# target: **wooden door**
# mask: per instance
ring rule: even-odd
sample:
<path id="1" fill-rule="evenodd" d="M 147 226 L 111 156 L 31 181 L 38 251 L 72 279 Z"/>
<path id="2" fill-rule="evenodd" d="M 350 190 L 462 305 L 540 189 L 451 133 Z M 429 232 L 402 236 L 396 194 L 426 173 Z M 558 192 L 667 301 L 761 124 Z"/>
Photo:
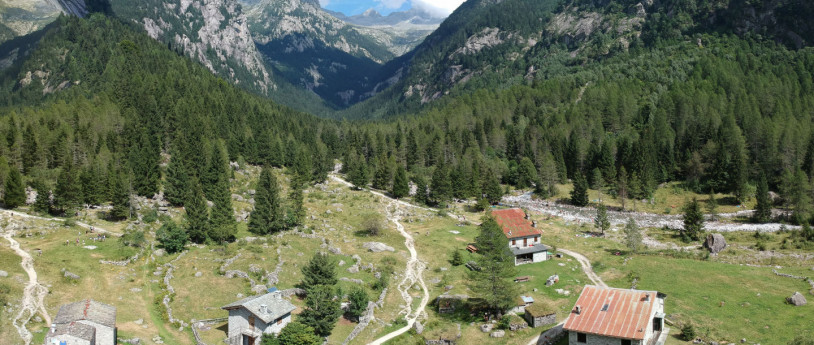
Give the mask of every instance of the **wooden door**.
<path id="1" fill-rule="evenodd" d="M 526 247 L 528 246 L 527 243 L 528 238 L 524 238 L 523 242 L 523 246 Z"/>

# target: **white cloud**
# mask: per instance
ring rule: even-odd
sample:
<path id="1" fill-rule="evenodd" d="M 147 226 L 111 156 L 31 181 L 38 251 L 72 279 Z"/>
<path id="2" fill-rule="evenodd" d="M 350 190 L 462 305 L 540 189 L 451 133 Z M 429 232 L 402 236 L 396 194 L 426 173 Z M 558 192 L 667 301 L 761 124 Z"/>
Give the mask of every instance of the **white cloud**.
<path id="1" fill-rule="evenodd" d="M 396 9 L 401 8 L 401 6 L 407 1 L 405 0 L 375 0 L 379 3 L 385 8 L 390 9 Z"/>
<path id="2" fill-rule="evenodd" d="M 330 0 L 319 0 L 320 5 L 324 8 L 326 6 L 330 4 Z"/>
<path id="3" fill-rule="evenodd" d="M 426 11 L 434 16 L 439 17 L 445 17 L 452 13 L 456 9 L 466 0 L 412 0 L 413 7 L 425 10 Z"/>

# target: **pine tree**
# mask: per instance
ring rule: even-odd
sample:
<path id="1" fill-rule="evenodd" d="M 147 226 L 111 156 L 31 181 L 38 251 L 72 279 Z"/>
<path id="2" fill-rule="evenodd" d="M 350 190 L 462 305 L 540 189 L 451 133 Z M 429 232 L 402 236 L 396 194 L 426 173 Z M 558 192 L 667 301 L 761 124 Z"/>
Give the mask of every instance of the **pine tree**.
<path id="1" fill-rule="evenodd" d="M 54 195 L 54 206 L 58 214 L 70 214 L 74 209 L 78 207 L 81 201 L 81 191 L 77 173 L 72 163 L 68 163 L 62 169 L 58 177 Z"/>
<path id="2" fill-rule="evenodd" d="M 131 192 L 129 180 L 125 174 L 118 172 L 119 173 L 109 174 L 110 183 L 112 187 L 111 192 L 112 208 L 108 216 L 112 220 L 123 220 L 129 218 L 131 215 Z"/>
<path id="3" fill-rule="evenodd" d="M 352 319 L 359 320 L 359 318 L 368 306 L 369 298 L 363 287 L 354 286 L 351 290 L 348 296 L 349 303 L 347 313 Z"/>
<path id="4" fill-rule="evenodd" d="M 271 171 L 271 167 L 264 167 L 261 172 L 256 189 L 254 209 L 249 217 L 248 230 L 254 234 L 265 235 L 277 232 L 284 228 L 282 203 L 279 197 L 279 189 L 276 178 Z"/>
<path id="5" fill-rule="evenodd" d="M 442 205 L 451 199 L 451 187 L 448 170 L 445 165 L 441 164 L 436 167 L 433 173 L 430 188 L 430 198 L 433 203 L 437 205 Z"/>
<path id="6" fill-rule="evenodd" d="M 354 151 L 350 153 L 348 160 L 348 180 L 358 189 L 366 188 L 369 180 L 367 163 L 364 156 L 357 156 Z"/>
<path id="7" fill-rule="evenodd" d="M 493 174 L 489 174 L 486 178 L 486 184 L 485 182 L 483 193 L 488 201 L 491 205 L 495 205 L 499 203 L 503 196 L 504 192 L 500 185 L 498 177 Z"/>
<path id="8" fill-rule="evenodd" d="M 604 187 L 604 180 L 600 169 L 599 168 L 595 168 L 592 172 L 591 183 L 591 187 L 599 192 L 599 202 L 602 202 L 602 191 Z"/>
<path id="9" fill-rule="evenodd" d="M 421 204 L 429 204 L 429 200 L 428 191 L 429 187 L 424 179 L 421 175 L 416 175 L 413 177 L 413 181 L 416 186 L 415 201 Z"/>
<path id="10" fill-rule="evenodd" d="M 553 156 L 550 152 L 546 152 L 543 156 L 543 160 L 541 166 L 539 175 L 540 181 L 537 186 L 540 190 L 538 195 L 546 195 L 546 198 L 553 196 L 557 194 L 556 185 L 560 179 L 558 173 L 556 163 Z M 546 193 L 543 193 L 542 189 L 546 189 Z"/>
<path id="11" fill-rule="evenodd" d="M 222 173 L 212 192 L 211 200 L 214 204 L 210 213 L 210 225 L 208 237 L 212 240 L 218 243 L 234 240 L 237 231 L 236 226 L 236 221 L 234 217 L 234 211 L 232 207 L 231 196 L 228 177 Z"/>
<path id="12" fill-rule="evenodd" d="M 383 190 L 387 190 L 389 186 L 392 179 L 392 169 L 389 161 L 384 153 L 380 155 L 377 159 L 377 163 L 374 174 L 372 183 L 372 187 L 378 189 Z"/>
<path id="13" fill-rule="evenodd" d="M 37 192 L 37 194 L 33 208 L 36 211 L 42 213 L 46 213 L 50 212 L 52 206 L 50 198 L 50 189 L 45 181 L 41 179 L 37 179 L 33 182 L 32 186 Z"/>
<path id="14" fill-rule="evenodd" d="M 703 224 L 704 226 L 704 216 L 701 210 L 700 205 L 696 198 L 694 198 L 686 204 L 685 203 L 683 217 L 684 227 L 682 231 L 682 238 L 686 241 L 700 240 L 702 238 L 704 231 Z"/>
<path id="15" fill-rule="evenodd" d="M 450 262 L 453 266 L 458 266 L 462 265 L 464 260 L 460 250 L 455 249 L 453 252 Z"/>
<path id="16" fill-rule="evenodd" d="M 195 177 L 190 179 L 190 190 L 184 203 L 185 207 L 185 213 L 186 229 L 191 241 L 198 243 L 204 243 L 207 239 L 209 231 L 209 212 L 201 185 Z"/>
<path id="17" fill-rule="evenodd" d="M 320 345 L 323 343 L 323 339 L 316 334 L 313 328 L 300 322 L 294 321 L 285 326 L 275 340 L 279 342 L 269 344 L 263 343 L 260 345 Z M 273 337 L 275 336 L 272 334 L 265 334 L 263 339 L 265 342 L 266 336 Z"/>
<path id="18" fill-rule="evenodd" d="M 24 170 L 26 174 L 31 174 L 34 168 L 39 166 L 40 160 L 39 144 L 33 129 L 31 125 L 27 125 L 23 135 L 23 144 L 22 161 Z"/>
<path id="19" fill-rule="evenodd" d="M 756 198 L 757 204 L 753 216 L 754 221 L 759 223 L 763 223 L 768 222 L 771 218 L 772 206 L 769 194 L 768 186 L 765 175 L 761 173 L 760 179 L 757 186 L 756 193 Z"/>
<path id="20" fill-rule="evenodd" d="M 334 298 L 333 286 L 327 285 L 319 285 L 310 289 L 305 300 L 305 309 L 298 317 L 299 321 L 308 326 L 312 327 L 315 333 L 321 337 L 326 337 L 330 335 L 338 319 L 341 314 L 340 303 L 339 299 Z"/>
<path id="21" fill-rule="evenodd" d="M 394 198 L 398 199 L 407 196 L 409 193 L 409 185 L 406 170 L 399 164 L 394 178 L 393 185 L 391 193 Z"/>
<path id="22" fill-rule="evenodd" d="M 228 170 L 228 163 L 220 143 L 214 142 L 209 154 L 209 163 L 200 180 L 202 188 L 207 199 L 213 201 L 213 194 L 217 193 L 218 186 L 222 180 L 226 180 L 228 182 L 229 177 Z"/>
<path id="23" fill-rule="evenodd" d="M 182 160 L 180 153 L 174 153 L 171 157 L 170 161 L 167 167 L 166 178 L 164 189 L 164 197 L 172 206 L 183 206 L 186 198 L 187 193 L 189 193 L 189 176 Z"/>
<path id="24" fill-rule="evenodd" d="M 499 314 L 511 307 L 517 297 L 516 286 L 510 279 L 516 274 L 515 258 L 510 249 L 508 241 L 500 227 L 492 217 L 487 217 L 479 227 L 479 234 L 474 241 L 480 255 L 477 259 L 477 263 L 481 269 L 477 271 L 472 271 L 470 276 L 469 287 L 478 297 L 483 299 L 489 310 Z"/>
<path id="25" fill-rule="evenodd" d="M 636 253 L 639 249 L 642 243 L 642 235 L 639 228 L 634 219 L 630 217 L 624 229 L 625 237 L 625 241 L 626 245 L 631 252 Z"/>
<path id="26" fill-rule="evenodd" d="M 620 199 L 622 210 L 625 210 L 625 206 L 628 195 L 628 187 L 627 174 L 626 170 L 623 165 L 619 170 L 618 178 L 616 187 L 617 191 L 618 198 Z"/>
<path id="27" fill-rule="evenodd" d="M 11 168 L 9 175 L 6 181 L 5 190 L 3 200 L 5 207 L 12 209 L 24 205 L 26 200 L 25 187 L 22 179 L 22 175 L 19 170 L 15 168 Z"/>
<path id="28" fill-rule="evenodd" d="M 596 228 L 600 230 L 603 236 L 604 236 L 606 230 L 610 228 L 610 223 L 608 218 L 607 209 L 604 204 L 600 204 L 597 208 L 597 214 L 594 220 Z"/>
<path id="29" fill-rule="evenodd" d="M 303 276 L 302 281 L 296 286 L 303 289 L 309 294 L 311 290 L 318 286 L 332 286 L 338 283 L 335 265 L 327 254 L 318 252 L 311 259 L 308 264 L 301 269 Z"/>
<path id="30" fill-rule="evenodd" d="M 158 188 L 161 176 L 159 164 L 160 156 L 160 150 L 153 137 L 146 132 L 142 132 L 139 143 L 131 148 L 130 157 L 130 165 L 132 173 L 131 175 L 132 187 L 136 194 L 147 197 L 151 197 L 158 192 Z"/>
<path id="31" fill-rule="evenodd" d="M 570 194 L 571 198 L 571 202 L 573 205 L 583 207 L 589 205 L 588 192 L 588 188 L 587 183 L 584 176 L 580 173 L 576 173 L 573 184 L 573 189 Z"/>
<path id="32" fill-rule="evenodd" d="M 301 225 L 306 215 L 305 206 L 304 208 L 303 189 L 299 186 L 291 186 L 288 197 L 289 207 L 286 219 L 286 223 L 289 228 L 295 227 Z"/>
<path id="33" fill-rule="evenodd" d="M 517 188 L 522 189 L 527 188 L 538 180 L 538 176 L 536 168 L 531 160 L 527 157 L 523 157 L 520 162 L 518 166 L 518 175 Z"/>
<path id="34" fill-rule="evenodd" d="M 715 193 L 713 189 L 709 194 L 707 202 L 705 206 L 706 206 L 707 213 L 709 214 L 711 220 L 716 220 L 718 215 L 717 213 L 718 203 L 715 197 Z"/>
<path id="35" fill-rule="evenodd" d="M 302 188 L 313 179 L 314 166 L 321 162 L 318 161 L 313 161 L 307 149 L 302 146 L 297 152 L 293 168 L 294 175 L 292 179 L 292 187 Z"/>
<path id="36" fill-rule="evenodd" d="M 83 203 L 89 205 L 99 205 L 103 203 L 104 197 L 104 192 L 103 188 L 105 184 L 98 168 L 94 166 L 90 166 L 83 170 L 80 176 L 82 187 L 82 191 Z"/>

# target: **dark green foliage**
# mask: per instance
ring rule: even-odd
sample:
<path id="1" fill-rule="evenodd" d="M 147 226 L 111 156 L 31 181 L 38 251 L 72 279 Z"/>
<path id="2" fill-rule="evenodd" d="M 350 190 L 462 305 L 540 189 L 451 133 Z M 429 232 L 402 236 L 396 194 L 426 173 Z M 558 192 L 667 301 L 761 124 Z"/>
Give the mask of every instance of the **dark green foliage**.
<path id="1" fill-rule="evenodd" d="M 450 262 L 453 266 L 459 266 L 463 264 L 464 262 L 463 256 L 460 251 L 461 250 L 455 250 L 453 251 L 452 256 Z"/>
<path id="2" fill-rule="evenodd" d="M 413 176 L 413 182 L 415 183 L 416 187 L 415 201 L 421 204 L 429 204 L 429 196 L 428 191 L 429 187 L 426 182 L 424 178 L 420 175 Z"/>
<path id="3" fill-rule="evenodd" d="M 81 190 L 81 186 L 78 174 L 73 164 L 66 164 L 62 169 L 57 179 L 57 183 L 54 193 L 54 199 L 53 204 L 55 213 L 61 215 L 71 214 L 80 204 L 82 199 Z"/>
<path id="4" fill-rule="evenodd" d="M 248 230 L 255 234 L 266 235 L 280 231 L 285 227 L 283 216 L 283 207 L 279 195 L 279 187 L 276 179 L 270 167 L 264 167 L 260 175 L 256 189 L 254 209 L 249 217 Z"/>
<path id="5" fill-rule="evenodd" d="M 172 206 L 183 206 L 189 192 L 189 176 L 183 163 L 180 153 L 176 153 L 171 156 L 170 161 L 167 166 L 166 177 L 164 185 L 164 197 Z"/>
<path id="6" fill-rule="evenodd" d="M 321 337 L 325 337 L 330 335 L 338 319 L 341 314 L 340 303 L 339 299 L 334 299 L 334 288 L 330 285 L 317 285 L 309 288 L 305 303 L 306 309 L 299 315 L 298 319 L 304 324 L 313 328 L 315 334 Z"/>
<path id="7" fill-rule="evenodd" d="M 690 323 L 685 323 L 681 328 L 681 335 L 682 339 L 686 341 L 690 341 L 695 340 L 696 336 L 696 332 L 694 326 Z"/>
<path id="8" fill-rule="evenodd" d="M 589 205 L 588 192 L 588 185 L 583 174 L 577 173 L 574 179 L 573 184 L 573 189 L 570 195 L 572 205 L 583 207 Z"/>
<path id="9" fill-rule="evenodd" d="M 758 182 L 755 196 L 757 203 L 753 215 L 753 219 L 755 222 L 762 223 L 768 222 L 771 218 L 771 214 L 772 204 L 769 193 L 768 186 L 765 175 L 761 174 L 760 178 Z"/>
<path id="10" fill-rule="evenodd" d="M 439 164 L 433 173 L 430 188 L 430 201 L 436 205 L 442 205 L 451 199 L 451 186 L 449 178 L 449 172 L 445 164 Z"/>
<path id="11" fill-rule="evenodd" d="M 89 166 L 81 171 L 80 178 L 82 193 L 82 203 L 89 205 L 101 205 L 106 198 L 105 191 L 105 187 L 107 184 L 105 178 L 100 170 L 97 166 Z"/>
<path id="12" fill-rule="evenodd" d="M 392 164 L 383 153 L 377 158 L 375 170 L 372 182 L 372 187 L 378 189 L 382 190 L 386 190 L 390 188 L 390 184 L 393 177 Z"/>
<path id="13" fill-rule="evenodd" d="M 348 295 L 349 304 L 347 312 L 347 315 L 354 319 L 358 321 L 360 317 L 367 307 L 368 306 L 369 298 L 363 287 L 354 286 Z"/>
<path id="14" fill-rule="evenodd" d="M 260 345 L 280 345 L 280 343 L 276 335 L 272 333 L 265 333 L 260 340 Z"/>
<path id="15" fill-rule="evenodd" d="M 353 151 L 348 155 L 347 162 L 347 170 L 348 180 L 358 189 L 366 188 L 369 180 L 368 162 L 364 156 L 357 156 L 355 151 Z"/>
<path id="16" fill-rule="evenodd" d="M 109 219 L 118 221 L 126 219 L 131 217 L 131 191 L 128 177 L 124 174 L 120 172 L 115 173 L 109 173 L 110 195 L 112 203 L 112 208 L 108 215 Z"/>
<path id="17" fill-rule="evenodd" d="M 715 193 L 714 190 L 709 193 L 707 201 L 705 206 L 707 213 L 710 217 L 711 220 L 717 220 L 718 214 L 717 215 L 718 202 L 715 197 Z"/>
<path id="18" fill-rule="evenodd" d="M 156 238 L 163 248 L 169 253 L 174 253 L 182 251 L 189 240 L 189 238 L 185 230 L 172 221 L 169 221 L 161 226 L 156 232 Z"/>
<path id="19" fill-rule="evenodd" d="M 683 220 L 684 226 L 681 232 L 682 239 L 688 242 L 701 240 L 704 235 L 704 216 L 699 203 L 696 198 L 694 198 L 683 206 Z"/>
<path id="20" fill-rule="evenodd" d="M 32 126 L 27 125 L 23 134 L 23 147 L 22 158 L 23 168 L 26 174 L 31 174 L 34 168 L 40 167 L 40 152 L 38 140 Z"/>
<path id="21" fill-rule="evenodd" d="M 286 345 L 319 345 L 323 343 L 323 339 L 316 334 L 313 328 L 302 323 L 294 321 L 288 324 L 280 333 L 277 338 L 278 343 L 272 343 L 268 344 L 264 343 L 261 345 L 269 345 L 273 344 Z"/>
<path id="22" fill-rule="evenodd" d="M 288 195 L 289 207 L 287 211 L 285 223 L 288 228 L 295 227 L 301 225 L 306 215 L 306 210 L 304 206 L 303 192 L 302 187 L 298 185 L 291 186 L 291 188 Z"/>
<path id="23" fill-rule="evenodd" d="M 787 344 L 789 345 L 814 345 L 814 337 L 802 335 L 799 335 L 795 338 Z"/>
<path id="24" fill-rule="evenodd" d="M 207 240 L 210 226 L 209 219 L 209 212 L 202 189 L 196 178 L 193 177 L 190 182 L 190 191 L 185 202 L 185 226 L 191 241 L 195 243 L 203 243 Z"/>
<path id="25" fill-rule="evenodd" d="M 124 246 L 140 248 L 147 244 L 147 240 L 145 238 L 145 234 L 143 230 L 132 229 L 130 230 L 126 230 L 124 234 L 119 238 L 119 242 Z"/>
<path id="26" fill-rule="evenodd" d="M 24 205 L 26 200 L 25 189 L 22 179 L 22 175 L 18 169 L 12 168 L 6 181 L 3 199 L 4 206 L 11 209 Z"/>
<path id="27" fill-rule="evenodd" d="M 518 166 L 518 177 L 517 181 L 516 186 L 521 189 L 530 187 L 533 183 L 537 182 L 538 178 L 537 170 L 532 161 L 527 157 L 523 157 L 520 162 Z"/>
<path id="28" fill-rule="evenodd" d="M 230 184 L 228 176 L 224 173 L 219 175 L 215 185 L 211 187 L 208 197 L 213 202 L 213 206 L 210 212 L 210 225 L 208 237 L 217 243 L 234 240 L 237 231 L 230 190 Z"/>
<path id="29" fill-rule="evenodd" d="M 475 243 L 480 255 L 476 260 L 477 264 L 481 267 L 481 271 L 472 271 L 469 283 L 469 287 L 479 298 L 483 298 L 484 302 L 492 312 L 500 314 L 504 312 L 513 305 L 514 301 L 517 297 L 516 286 L 511 280 L 515 274 L 515 258 L 509 247 L 508 241 L 499 225 L 492 217 L 488 216 L 479 227 L 479 234 L 476 238 Z"/>
<path id="30" fill-rule="evenodd" d="M 37 191 L 37 195 L 33 207 L 34 210 L 40 213 L 48 213 L 51 208 L 50 194 L 50 189 L 45 181 L 41 179 L 37 179 L 32 183 L 32 187 Z"/>
<path id="31" fill-rule="evenodd" d="M 642 235 L 639 228 L 634 219 L 630 217 L 627 222 L 623 231 L 625 235 L 625 241 L 626 245 L 631 252 L 636 253 L 641 246 L 642 242 Z"/>
<path id="32" fill-rule="evenodd" d="M 407 196 L 409 193 L 409 186 L 406 169 L 399 165 L 396 171 L 391 192 L 392 196 L 397 199 Z"/>
<path id="33" fill-rule="evenodd" d="M 501 187 L 497 176 L 491 174 L 486 177 L 486 184 L 485 182 L 483 193 L 486 199 L 491 205 L 495 205 L 499 203 L 502 198 L 504 191 Z"/>
<path id="34" fill-rule="evenodd" d="M 159 167 L 160 149 L 157 144 L 155 137 L 145 132 L 142 132 L 137 143 L 130 147 L 129 160 L 132 173 L 131 177 L 132 187 L 135 193 L 141 196 L 151 197 L 158 192 L 161 175 Z"/>
<path id="35" fill-rule="evenodd" d="M 338 282 L 336 272 L 335 265 L 327 254 L 319 252 L 315 254 L 306 266 L 302 268 L 303 277 L 301 282 L 297 286 L 303 289 L 310 295 L 311 290 L 319 286 L 333 286 Z"/>
<path id="36" fill-rule="evenodd" d="M 609 229 L 611 225 L 609 221 L 607 212 L 607 208 L 604 204 L 600 204 L 597 208 L 597 212 L 594 221 L 595 226 L 604 236 L 605 231 Z"/>

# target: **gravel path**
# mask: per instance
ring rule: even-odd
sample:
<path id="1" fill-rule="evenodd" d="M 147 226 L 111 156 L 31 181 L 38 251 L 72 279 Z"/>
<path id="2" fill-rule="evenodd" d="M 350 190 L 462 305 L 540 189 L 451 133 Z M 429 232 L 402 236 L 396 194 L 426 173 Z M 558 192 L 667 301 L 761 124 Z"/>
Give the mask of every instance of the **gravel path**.
<path id="1" fill-rule="evenodd" d="M 0 211 L 24 218 L 44 220 L 48 221 L 61 222 L 65 221 L 65 219 L 57 218 L 52 218 L 36 216 L 12 210 L 2 209 Z M 90 229 L 94 229 L 92 231 L 106 234 L 117 237 L 121 237 L 123 234 L 111 231 L 110 231 L 97 226 L 93 226 L 82 222 L 76 221 L 75 224 L 83 228 Z"/>
<path id="2" fill-rule="evenodd" d="M 507 205 L 526 208 L 533 211 L 561 218 L 568 221 L 592 224 L 596 213 L 595 208 L 587 207 L 579 207 L 547 201 L 533 200 L 530 192 L 517 196 L 505 196 L 501 201 Z M 608 217 L 612 226 L 623 226 L 629 217 L 633 218 L 640 227 L 647 228 L 660 228 L 679 229 L 683 228 L 683 219 L 681 215 L 667 215 L 638 212 L 624 212 L 608 210 Z M 716 232 L 750 231 L 772 232 L 779 231 L 781 223 L 754 224 L 719 221 L 707 221 L 704 226 L 707 231 Z M 742 211 L 737 213 L 725 214 L 720 214 L 719 218 L 724 219 L 747 215 L 752 211 Z M 788 225 L 786 227 L 790 230 L 800 227 Z"/>
<path id="3" fill-rule="evenodd" d="M 21 249 L 19 242 L 13 239 L 15 231 L 10 229 L 6 229 L 2 236 L 9 242 L 12 250 L 22 258 L 21 265 L 29 277 L 23 292 L 20 310 L 14 318 L 12 322 L 26 345 L 30 345 L 32 340 L 32 334 L 27 330 L 26 325 L 32 317 L 39 312 L 43 317 L 46 324 L 51 325 L 51 319 L 47 311 L 44 306 L 43 299 L 48 293 L 48 289 L 39 283 L 37 274 L 33 264 L 33 259 L 29 253 Z"/>

